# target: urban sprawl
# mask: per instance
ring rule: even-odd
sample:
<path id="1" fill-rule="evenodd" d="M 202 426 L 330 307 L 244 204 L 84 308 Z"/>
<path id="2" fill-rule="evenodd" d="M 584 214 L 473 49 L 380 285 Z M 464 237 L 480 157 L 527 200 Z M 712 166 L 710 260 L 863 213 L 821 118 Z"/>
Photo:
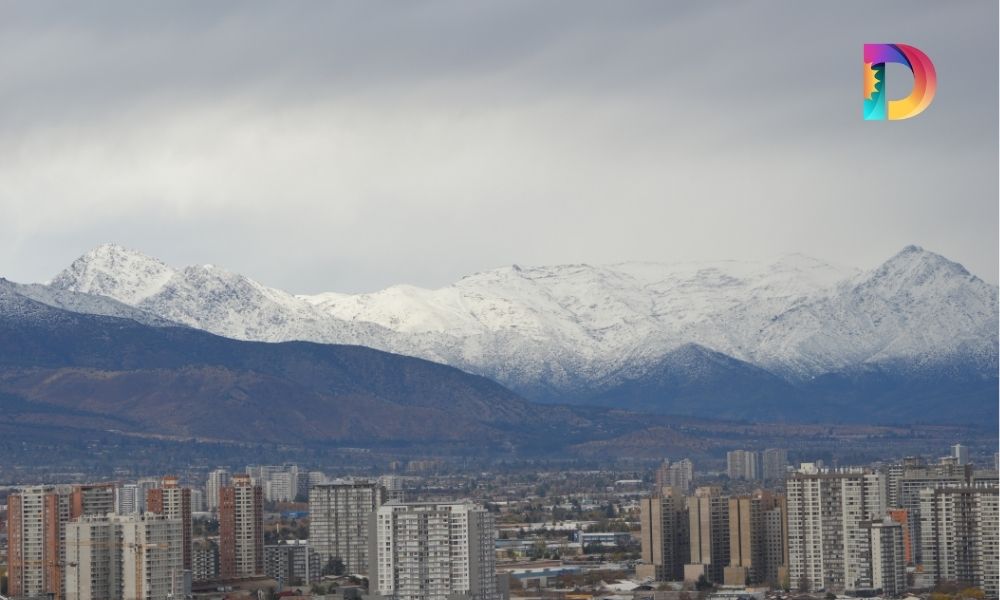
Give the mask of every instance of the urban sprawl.
<path id="1" fill-rule="evenodd" d="M 844 597 L 923 598 L 933 600 L 998 598 L 1000 508 L 996 456 L 970 458 L 967 447 L 956 443 L 943 458 L 913 457 L 872 465 L 826 467 L 821 461 L 791 463 L 785 449 L 729 451 L 725 471 L 699 471 L 690 459 L 668 460 L 644 471 L 588 470 L 434 473 L 435 461 L 411 461 L 382 476 L 336 478 L 291 464 L 205 471 L 110 482 L 22 485 L 0 490 L 3 598 L 69 600 L 275 598 L 328 598 L 342 600 L 500 600 L 512 597 L 569 600 L 744 600 L 774 598 L 831 600 Z"/>

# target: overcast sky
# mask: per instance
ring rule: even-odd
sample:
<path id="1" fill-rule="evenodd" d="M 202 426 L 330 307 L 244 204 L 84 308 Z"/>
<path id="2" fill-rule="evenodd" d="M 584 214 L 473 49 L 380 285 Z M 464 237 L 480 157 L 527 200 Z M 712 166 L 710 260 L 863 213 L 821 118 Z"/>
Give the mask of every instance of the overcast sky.
<path id="1" fill-rule="evenodd" d="M 96 244 L 113 241 L 177 264 L 213 263 L 294 292 L 369 291 L 395 283 L 441 286 L 467 273 L 512 264 L 764 258 L 798 251 L 845 265 L 872 267 L 912 242 L 945 255 L 995 284 L 998 265 L 997 1 L 925 2 L 660 2 L 358 2 L 3 3 L 0 7 L 0 275 L 16 281 L 44 281 Z M 908 121 L 864 122 L 861 117 L 861 61 L 864 42 L 909 43 L 929 54 L 939 74 L 938 96 L 925 113 Z M 910 77 L 903 68 L 888 71 L 889 97 L 907 95 Z"/>

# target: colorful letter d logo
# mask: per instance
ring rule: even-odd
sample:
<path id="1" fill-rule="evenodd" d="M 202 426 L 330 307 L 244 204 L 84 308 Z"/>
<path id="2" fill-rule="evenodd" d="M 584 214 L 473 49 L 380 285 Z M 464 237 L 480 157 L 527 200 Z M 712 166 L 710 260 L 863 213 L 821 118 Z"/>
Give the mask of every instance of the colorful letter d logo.
<path id="1" fill-rule="evenodd" d="M 937 85 L 935 67 L 926 54 L 914 47 L 901 44 L 864 44 L 864 87 L 863 116 L 865 120 L 901 120 L 916 116 L 929 106 L 934 97 Z M 909 96 L 898 100 L 886 100 L 885 63 L 900 63 L 910 69 L 913 75 L 913 88 Z"/>

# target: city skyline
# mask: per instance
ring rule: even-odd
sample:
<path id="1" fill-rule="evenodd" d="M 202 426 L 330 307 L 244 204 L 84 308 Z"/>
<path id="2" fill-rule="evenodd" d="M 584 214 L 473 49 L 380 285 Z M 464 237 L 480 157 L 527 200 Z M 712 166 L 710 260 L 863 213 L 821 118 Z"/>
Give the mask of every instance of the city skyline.
<path id="1" fill-rule="evenodd" d="M 1000 600 L 1000 143 L 1000 2 L 985 0 L 573 2 L 427 0 L 404 3 L 241 0 L 51 4 L 21 0 L 0 7 L 0 600 Z"/>

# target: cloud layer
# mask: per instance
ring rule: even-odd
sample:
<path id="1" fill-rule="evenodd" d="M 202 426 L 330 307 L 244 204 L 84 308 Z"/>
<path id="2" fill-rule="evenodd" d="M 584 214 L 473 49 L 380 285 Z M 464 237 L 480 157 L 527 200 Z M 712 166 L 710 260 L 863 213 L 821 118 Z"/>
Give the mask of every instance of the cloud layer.
<path id="1" fill-rule="evenodd" d="M 115 3 L 74 6 L 27 3 L 0 8 L 0 275 L 19 281 L 43 281 L 98 242 L 115 241 L 179 264 L 212 262 L 296 292 L 371 290 L 402 281 L 431 287 L 497 265 L 762 257 L 795 250 L 849 265 L 871 266 L 912 242 L 947 255 L 994 283 L 997 269 L 997 2 L 787 2 L 600 3 L 594 2 L 258 3 Z M 861 46 L 865 42 L 903 42 L 918 46 L 933 59 L 939 74 L 939 95 L 925 114 L 906 122 L 862 122 L 860 115 Z M 902 69 L 889 71 L 889 96 L 905 95 L 909 76 Z"/>

